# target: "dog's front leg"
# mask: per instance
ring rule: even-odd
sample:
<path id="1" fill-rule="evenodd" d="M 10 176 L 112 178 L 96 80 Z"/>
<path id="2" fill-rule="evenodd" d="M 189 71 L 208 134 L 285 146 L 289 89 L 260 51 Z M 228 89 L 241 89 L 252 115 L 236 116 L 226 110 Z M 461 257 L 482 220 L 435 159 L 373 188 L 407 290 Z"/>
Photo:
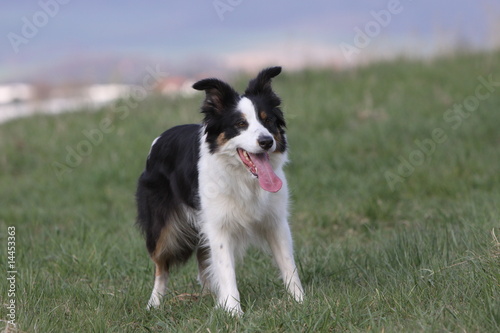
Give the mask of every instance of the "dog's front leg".
<path id="1" fill-rule="evenodd" d="M 293 254 L 293 247 L 291 233 L 288 224 L 286 220 L 282 220 L 268 228 L 266 231 L 265 236 L 271 249 L 275 261 L 280 270 L 284 284 L 288 292 L 293 296 L 296 301 L 300 303 L 303 301 L 304 293 L 299 277 Z"/>
<path id="2" fill-rule="evenodd" d="M 237 288 L 235 268 L 234 247 L 230 238 L 226 235 L 220 233 L 209 238 L 211 258 L 211 283 L 217 294 L 217 298 L 218 306 L 224 309 L 234 315 L 242 315 L 243 313 L 241 309 L 239 293 Z"/>

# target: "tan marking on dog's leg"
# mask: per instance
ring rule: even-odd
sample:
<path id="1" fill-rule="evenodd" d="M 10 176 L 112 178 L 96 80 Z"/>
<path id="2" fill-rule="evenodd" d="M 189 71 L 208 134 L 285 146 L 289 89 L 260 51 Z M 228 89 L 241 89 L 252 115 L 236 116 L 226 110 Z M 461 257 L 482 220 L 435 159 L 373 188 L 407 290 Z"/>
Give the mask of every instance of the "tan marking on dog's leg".
<path id="1" fill-rule="evenodd" d="M 147 308 L 150 309 L 151 307 L 156 308 L 160 305 L 160 302 L 166 291 L 166 286 L 168 278 L 168 271 L 164 265 L 160 265 L 157 263 L 155 263 L 155 277 L 153 290 L 150 298 L 148 302 Z"/>

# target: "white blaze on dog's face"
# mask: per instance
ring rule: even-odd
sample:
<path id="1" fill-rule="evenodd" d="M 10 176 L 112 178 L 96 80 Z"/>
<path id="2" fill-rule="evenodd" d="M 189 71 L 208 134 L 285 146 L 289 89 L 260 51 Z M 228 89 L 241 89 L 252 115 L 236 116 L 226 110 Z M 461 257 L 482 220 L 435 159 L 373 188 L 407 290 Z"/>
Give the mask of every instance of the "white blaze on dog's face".
<path id="1" fill-rule="evenodd" d="M 282 186 L 282 180 L 276 175 L 270 162 L 269 154 L 284 153 L 286 149 L 286 138 L 284 132 L 285 124 L 282 112 L 279 107 L 281 101 L 272 90 L 270 84 L 271 78 L 279 74 L 282 68 L 274 67 L 261 72 L 255 79 L 251 80 L 245 93 L 242 97 L 231 87 L 226 83 L 216 79 L 208 79 L 197 82 L 193 87 L 199 90 L 205 90 L 206 98 L 202 107 L 202 111 L 205 115 L 204 123 L 205 135 L 205 141 L 211 154 L 217 154 L 241 160 L 240 166 L 246 168 L 250 174 L 257 178 L 262 189 L 271 192 L 278 192 Z"/>
<path id="2" fill-rule="evenodd" d="M 241 115 L 241 129 L 240 134 L 228 142 L 228 146 L 233 146 L 244 150 L 253 154 L 258 154 L 267 152 L 270 153 L 274 152 L 276 148 L 276 144 L 272 134 L 263 125 L 257 117 L 257 113 L 255 107 L 250 99 L 246 97 L 242 97 L 237 106 L 236 109 Z"/>

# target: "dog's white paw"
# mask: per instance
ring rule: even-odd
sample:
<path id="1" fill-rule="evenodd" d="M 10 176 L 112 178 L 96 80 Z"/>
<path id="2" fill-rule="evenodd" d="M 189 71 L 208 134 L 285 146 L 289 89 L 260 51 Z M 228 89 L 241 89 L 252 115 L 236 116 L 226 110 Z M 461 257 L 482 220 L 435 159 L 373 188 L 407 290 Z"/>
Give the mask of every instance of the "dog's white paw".
<path id="1" fill-rule="evenodd" d="M 296 302 L 301 303 L 303 303 L 304 297 L 304 293 L 303 289 L 300 285 L 296 284 L 292 285 L 294 286 L 290 286 L 290 290 L 289 291 L 291 295 L 292 295 Z"/>
<path id="2" fill-rule="evenodd" d="M 156 294 L 157 293 L 153 293 L 151 296 L 150 300 L 149 300 L 146 308 L 148 309 L 146 310 L 150 310 L 153 308 L 158 308 L 160 305 L 161 296 Z"/>
<path id="3" fill-rule="evenodd" d="M 222 309 L 229 313 L 231 315 L 235 317 L 239 317 L 243 316 L 244 313 L 241 308 L 240 303 L 236 301 L 231 301 L 233 302 L 226 301 L 228 302 L 220 303 L 216 307 Z"/>
<path id="4" fill-rule="evenodd" d="M 227 309 L 228 308 L 224 309 L 230 314 L 235 317 L 242 317 L 244 313 L 239 305 L 236 307 L 231 308 Z"/>

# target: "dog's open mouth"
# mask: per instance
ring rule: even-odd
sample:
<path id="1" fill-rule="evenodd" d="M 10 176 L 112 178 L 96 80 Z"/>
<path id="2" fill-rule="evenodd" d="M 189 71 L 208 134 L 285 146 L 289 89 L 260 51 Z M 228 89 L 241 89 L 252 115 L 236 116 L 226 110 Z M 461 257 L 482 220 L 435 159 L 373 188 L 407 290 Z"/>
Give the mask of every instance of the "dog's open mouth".
<path id="1" fill-rule="evenodd" d="M 261 188 L 267 191 L 272 192 L 277 192 L 281 189 L 282 185 L 282 181 L 275 173 L 270 163 L 268 153 L 253 154 L 246 151 L 244 149 L 238 148 L 237 151 L 241 160 L 248 170 L 252 175 L 258 178 Z"/>

